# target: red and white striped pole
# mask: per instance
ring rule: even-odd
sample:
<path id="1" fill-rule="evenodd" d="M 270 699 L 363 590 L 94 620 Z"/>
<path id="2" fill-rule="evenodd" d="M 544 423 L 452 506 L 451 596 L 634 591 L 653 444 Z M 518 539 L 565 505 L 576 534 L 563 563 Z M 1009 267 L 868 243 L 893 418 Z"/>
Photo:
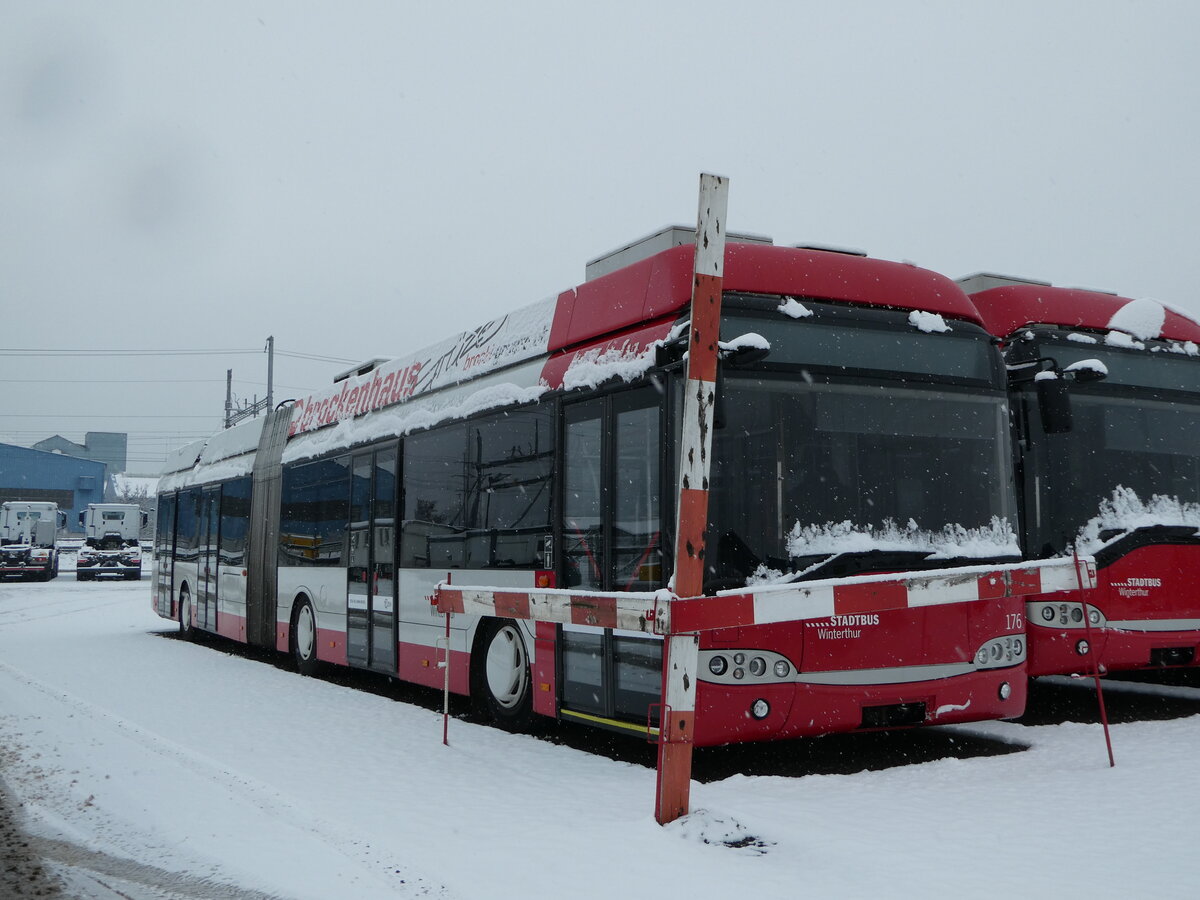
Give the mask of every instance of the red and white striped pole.
<path id="1" fill-rule="evenodd" d="M 679 597 L 696 597 L 703 593 L 712 421 L 715 398 L 724 255 L 728 180 L 719 176 L 701 174 L 689 345 L 679 464 L 676 540 L 674 563 L 674 594 Z M 688 813 L 692 756 L 699 639 L 697 634 L 672 634 L 664 639 L 663 682 L 655 816 L 659 824 L 666 824 Z"/>

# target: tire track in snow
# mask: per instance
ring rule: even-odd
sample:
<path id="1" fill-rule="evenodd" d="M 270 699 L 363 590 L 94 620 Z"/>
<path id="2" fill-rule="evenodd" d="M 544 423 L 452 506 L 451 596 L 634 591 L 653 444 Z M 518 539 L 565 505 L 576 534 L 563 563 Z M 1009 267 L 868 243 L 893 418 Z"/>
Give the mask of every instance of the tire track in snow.
<path id="1" fill-rule="evenodd" d="M 381 862 L 363 850 L 372 848 L 371 838 L 319 825 L 307 811 L 296 806 L 278 791 L 252 778 L 232 772 L 217 762 L 79 697 L 51 685 L 7 663 L 0 661 L 0 674 L 42 694 L 51 700 L 93 720 L 195 776 L 210 782 L 235 801 L 248 803 L 297 831 L 311 835 L 398 895 L 409 892 L 426 896 L 447 896 L 444 886 L 407 872 L 407 866 L 394 861 Z M 91 853 L 69 842 L 44 840 L 51 849 L 73 847 L 72 853 Z M 155 868 L 129 860 L 133 866 L 144 866 L 139 871 L 149 871 Z M 203 897 L 212 896 L 212 882 L 208 894 L 194 895 Z M 98 854 L 111 860 L 120 858 Z"/>
<path id="2" fill-rule="evenodd" d="M 68 895 L 77 890 L 87 897 L 169 900 L 280 900 L 279 895 L 238 887 L 213 880 L 171 871 L 93 850 L 69 842 L 31 836 L 28 840 L 30 850 L 42 857 L 48 869 L 65 883 Z"/>
<path id="3" fill-rule="evenodd" d="M 119 598 L 103 603 L 80 605 L 79 598 L 73 597 L 67 600 L 49 601 L 45 603 L 37 603 L 22 607 L 0 606 L 0 624 L 12 625 L 30 622 L 119 605 L 127 603 L 126 598 Z M 16 616 L 14 614 L 28 612 L 35 611 L 43 614 Z"/>

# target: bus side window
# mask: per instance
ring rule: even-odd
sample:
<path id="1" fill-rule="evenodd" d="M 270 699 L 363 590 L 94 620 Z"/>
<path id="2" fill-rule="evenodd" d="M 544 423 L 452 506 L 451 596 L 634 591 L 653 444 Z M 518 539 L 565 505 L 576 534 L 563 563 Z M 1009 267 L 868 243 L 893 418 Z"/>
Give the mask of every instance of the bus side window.
<path id="1" fill-rule="evenodd" d="M 456 423 L 405 438 L 403 450 L 403 517 L 401 537 L 401 566 L 412 567 L 459 568 L 463 566 L 465 553 L 465 502 L 467 459 L 467 432 L 465 424 Z"/>

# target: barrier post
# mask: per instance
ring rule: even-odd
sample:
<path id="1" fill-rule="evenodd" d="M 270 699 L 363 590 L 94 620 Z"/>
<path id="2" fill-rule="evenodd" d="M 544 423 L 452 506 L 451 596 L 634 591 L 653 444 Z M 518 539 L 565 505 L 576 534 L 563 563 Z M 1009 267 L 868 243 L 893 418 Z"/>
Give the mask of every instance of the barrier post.
<path id="1" fill-rule="evenodd" d="M 674 557 L 674 594 L 679 597 L 695 597 L 703 593 L 712 421 L 715 399 L 724 256 L 728 179 L 709 174 L 701 174 L 688 354 L 678 478 L 676 543 Z M 655 813 L 658 824 L 666 824 L 688 813 L 689 803 L 699 637 L 694 634 L 671 634 L 664 639 L 663 678 Z"/>
<path id="2" fill-rule="evenodd" d="M 1085 632 L 1089 647 L 1089 653 L 1101 720 L 1110 766 L 1115 768 L 1115 760 L 1104 698 L 1096 646 L 1091 627 L 1087 595 L 1081 571 L 1083 565 L 1077 553 L 1074 553 L 1074 564 L 1078 587 L 1077 594 L 1082 605 Z"/>
<path id="3" fill-rule="evenodd" d="M 445 643 L 443 660 L 439 663 L 443 669 L 443 745 L 448 746 L 449 697 L 450 673 L 451 613 L 448 609 L 445 613 L 445 629 L 443 639 Z M 447 572 L 445 583 L 450 584 L 452 573 Z"/>

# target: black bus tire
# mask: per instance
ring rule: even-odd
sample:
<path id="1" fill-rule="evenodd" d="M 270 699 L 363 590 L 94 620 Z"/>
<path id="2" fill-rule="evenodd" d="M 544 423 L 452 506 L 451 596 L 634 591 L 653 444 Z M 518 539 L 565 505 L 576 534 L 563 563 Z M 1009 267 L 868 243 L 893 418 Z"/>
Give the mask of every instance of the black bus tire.
<path id="1" fill-rule="evenodd" d="M 192 616 L 190 590 L 185 583 L 180 590 L 178 608 L 179 630 L 179 637 L 190 641 L 195 639 L 195 630 L 192 624 Z"/>
<path id="2" fill-rule="evenodd" d="M 291 619 L 290 640 L 291 653 L 298 673 L 307 676 L 315 675 L 319 665 L 317 654 L 317 633 L 314 610 L 308 598 L 302 598 L 296 605 Z"/>
<path id="3" fill-rule="evenodd" d="M 473 704 L 481 715 L 500 727 L 510 731 L 528 731 L 532 723 L 532 681 L 528 654 L 520 628 L 514 621 L 505 619 L 484 619 L 478 628 L 471 657 L 470 685 Z"/>

